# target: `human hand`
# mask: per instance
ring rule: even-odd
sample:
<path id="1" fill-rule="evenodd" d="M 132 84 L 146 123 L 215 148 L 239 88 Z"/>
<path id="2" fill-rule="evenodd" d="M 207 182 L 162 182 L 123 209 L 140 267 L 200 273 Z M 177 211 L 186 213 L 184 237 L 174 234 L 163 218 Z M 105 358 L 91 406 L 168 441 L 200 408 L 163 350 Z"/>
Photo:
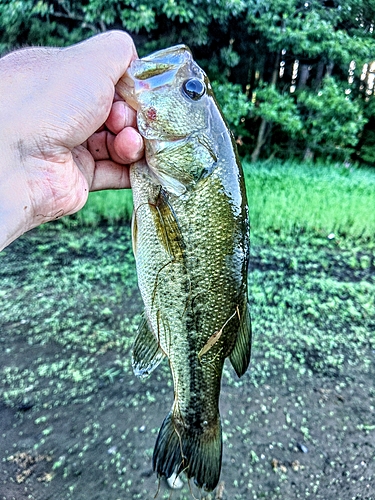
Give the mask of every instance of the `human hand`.
<path id="1" fill-rule="evenodd" d="M 0 94 L 1 98 L 0 115 L 0 250 L 23 233 L 40 224 L 77 211 L 85 204 L 89 191 L 105 189 L 130 187 L 127 165 L 143 157 L 143 141 L 136 129 L 136 113 L 115 95 L 115 85 L 127 69 L 131 61 L 137 57 L 133 41 L 125 32 L 111 31 L 94 37 L 79 44 L 65 48 L 28 48 L 11 53 L 0 59 Z"/>

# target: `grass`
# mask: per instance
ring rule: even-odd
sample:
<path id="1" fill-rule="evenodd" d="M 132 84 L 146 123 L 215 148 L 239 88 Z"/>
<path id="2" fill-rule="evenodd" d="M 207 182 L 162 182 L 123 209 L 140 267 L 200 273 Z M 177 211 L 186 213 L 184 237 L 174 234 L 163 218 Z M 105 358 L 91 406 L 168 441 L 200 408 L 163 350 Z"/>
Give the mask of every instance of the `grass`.
<path id="1" fill-rule="evenodd" d="M 27 386 L 34 385 L 34 398 L 41 398 L 45 389 L 40 380 L 52 378 L 61 381 L 55 388 L 56 393 L 64 393 L 67 384 L 72 384 L 71 398 L 92 394 L 99 380 L 111 380 L 130 367 L 130 352 L 142 308 L 136 285 L 137 280 L 131 248 L 129 224 L 115 228 L 102 227 L 89 232 L 83 229 L 66 229 L 60 224 L 17 241 L 19 255 L 10 249 L 0 253 L 0 321 L 3 326 L 0 341 L 6 344 L 9 331 L 14 338 L 27 334 L 27 346 L 58 345 L 60 352 L 55 361 L 55 348 L 50 358 L 37 357 L 32 366 L 12 365 L 3 366 L 1 373 L 4 384 L 2 395 L 9 404 L 18 404 Z M 268 378 L 290 369 L 299 375 L 310 374 L 338 375 L 347 366 L 360 366 L 365 370 L 371 365 L 375 340 L 368 335 L 375 327 L 375 284 L 373 274 L 375 262 L 375 245 L 370 243 L 360 247 L 354 242 L 337 242 L 321 236 L 304 235 L 270 237 L 257 235 L 251 246 L 251 267 L 249 277 L 249 293 L 255 333 L 252 377 L 255 384 L 263 383 Z M 100 373 L 99 358 L 108 352 L 116 353 L 116 362 Z M 242 381 L 234 382 L 231 370 L 226 369 L 226 377 L 240 386 Z M 18 351 L 15 343 L 9 352 Z"/>
<path id="2" fill-rule="evenodd" d="M 356 170 L 343 167 L 322 165 L 269 163 L 268 162 L 253 165 L 244 163 L 244 168 L 249 199 L 249 204 L 252 227 L 257 231 L 278 231 L 288 234 L 312 231 L 325 236 L 332 233 L 337 235 L 355 238 L 373 239 L 375 234 L 375 170 L 366 169 Z"/>
<path id="3" fill-rule="evenodd" d="M 104 221 L 112 224 L 130 220 L 133 211 L 132 196 L 131 190 L 108 190 L 104 191 L 94 192 L 89 194 L 89 198 L 83 210 L 71 217 L 67 217 L 62 220 L 67 224 L 90 226 L 95 226 Z"/>
<path id="4" fill-rule="evenodd" d="M 248 194 L 252 230 L 256 233 L 275 231 L 289 236 L 305 232 L 313 232 L 326 236 L 332 233 L 340 237 L 373 239 L 375 234 L 375 171 L 368 169 L 352 169 L 339 166 L 314 165 L 289 163 L 284 164 L 276 161 L 253 164 L 243 163 Z M 132 209 L 131 190 L 124 191 L 107 191 L 90 194 L 89 200 L 84 209 L 72 218 L 65 218 L 65 222 L 70 224 L 74 223 L 86 226 L 94 226 L 103 221 L 114 223 L 130 220 Z"/>
<path id="5" fill-rule="evenodd" d="M 13 401 L 16 405 L 25 398 L 25 388 L 31 384 L 34 388 L 34 398 L 39 399 L 44 391 L 43 380 L 54 379 L 59 381 L 54 388 L 54 398 L 59 401 L 64 395 L 67 385 L 74 384 L 69 396 L 84 398 L 92 394 L 100 381 L 111 379 L 116 371 L 130 365 L 130 355 L 123 356 L 104 371 L 99 368 L 98 359 L 109 351 L 129 352 L 138 324 L 140 308 L 137 302 L 137 311 L 123 315 L 123 308 L 131 312 L 134 292 L 137 282 L 128 226 L 124 231 L 111 229 L 90 231 L 80 234 L 59 224 L 53 224 L 28 239 L 18 241 L 22 258 L 17 257 L 11 249 L 0 252 L 0 321 L 1 327 L 0 344 L 4 339 L 7 331 L 11 331 L 14 339 L 28 331 L 27 345 L 30 350 L 43 346 L 56 346 L 59 353 L 55 360 L 54 347 L 50 355 L 38 356 L 33 366 L 25 365 L 22 359 L 5 367 L 2 373 L 3 389 L 2 396 L 6 402 Z M 8 355 L 17 353 L 16 347 L 9 351 Z M 28 278 L 23 274 L 26 266 Z"/>
<path id="6" fill-rule="evenodd" d="M 253 376 L 264 382 L 269 377 L 291 369 L 301 376 L 322 376 L 335 377 L 344 373 L 347 366 L 360 366 L 364 371 L 368 370 L 373 362 L 373 350 L 375 346 L 375 338 L 369 334 L 375 327 L 375 283 L 373 277 L 375 261 L 375 248 L 374 243 L 359 247 L 352 243 L 331 241 L 323 237 L 313 238 L 303 235 L 298 237 L 280 238 L 270 244 L 267 238 L 256 239 L 253 245 L 249 281 L 249 292 L 256 336 L 254 345 L 255 357 L 261 352 L 260 359 L 253 364 Z"/>

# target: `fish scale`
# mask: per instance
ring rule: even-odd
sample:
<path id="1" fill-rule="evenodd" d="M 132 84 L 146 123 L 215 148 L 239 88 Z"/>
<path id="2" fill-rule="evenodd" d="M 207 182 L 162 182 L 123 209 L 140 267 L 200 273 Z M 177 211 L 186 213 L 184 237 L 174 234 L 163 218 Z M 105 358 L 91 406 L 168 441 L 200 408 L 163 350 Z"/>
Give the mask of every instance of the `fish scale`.
<path id="1" fill-rule="evenodd" d="M 220 386 L 224 361 L 228 356 L 238 376 L 245 372 L 249 364 L 251 345 L 251 327 L 247 296 L 247 273 L 249 249 L 247 202 L 242 170 L 233 139 L 215 99 L 208 78 L 194 61 L 188 47 L 176 46 L 135 61 L 116 89 L 137 111 L 138 127 L 145 140 L 146 160 L 132 165 L 130 172 L 134 205 L 132 231 L 139 286 L 145 309 L 133 350 L 133 368 L 138 376 L 148 376 L 166 355 L 169 361 L 174 383 L 174 400 L 172 408 L 162 424 L 154 450 L 153 465 L 158 475 L 168 478 L 183 471 L 200 488 L 210 491 L 216 487 L 221 471 L 222 439 L 219 406 Z"/>

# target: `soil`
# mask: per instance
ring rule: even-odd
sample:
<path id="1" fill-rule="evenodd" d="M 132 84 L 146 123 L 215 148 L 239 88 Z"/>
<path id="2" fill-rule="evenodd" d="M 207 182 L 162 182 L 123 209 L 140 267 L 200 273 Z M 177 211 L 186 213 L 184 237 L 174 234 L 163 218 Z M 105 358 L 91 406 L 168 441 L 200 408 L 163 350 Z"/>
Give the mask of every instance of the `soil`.
<path id="1" fill-rule="evenodd" d="M 158 481 L 152 470 L 152 453 L 158 430 L 172 403 L 173 393 L 167 363 L 145 381 L 140 381 L 133 374 L 129 363 L 118 369 L 122 356 L 130 358 L 131 353 L 109 348 L 95 356 L 95 374 L 108 374 L 96 377 L 90 390 L 80 394 L 74 381 L 66 379 L 62 394 L 59 390 L 60 378 L 38 378 L 38 397 L 33 396 L 33 389 L 24 388 L 23 396 L 15 399 L 3 394 L 10 389 L 3 379 L 0 397 L 0 500 L 87 500 L 128 500 L 161 498 L 188 499 L 201 494 L 188 485 L 185 478 L 183 490 L 170 490 L 164 481 Z M 293 369 L 272 372 L 259 383 L 253 379 L 250 370 L 238 384 L 233 382 L 235 375 L 229 364 L 223 379 L 220 403 L 224 437 L 223 463 L 219 487 L 206 498 L 227 500 L 274 499 L 375 500 L 375 413 L 374 364 L 362 370 L 360 363 L 337 373 L 306 372 L 302 374 Z M 30 342 L 30 331 L 22 327 L 14 334 L 18 322 L 11 323 L 8 318 L 1 326 L 0 369 L 11 366 L 24 370 L 37 366 L 40 360 L 59 360 L 63 351 L 65 356 L 68 348 L 55 340 Z M 14 298 L 28 282 L 27 270 L 30 248 L 36 238 L 48 247 L 57 241 L 53 230 L 25 236 L 13 244 L 4 259 L 10 259 L 19 280 L 17 289 L 12 290 Z M 133 288 L 127 310 L 120 309 L 122 315 L 132 317 L 143 308 L 138 292 Z M 257 364 L 267 353 L 256 352 L 251 363 Z M 87 351 L 78 347 L 71 351 L 76 356 L 87 356 Z M 69 269 L 72 261 L 61 259 L 58 267 Z M 67 282 L 65 292 L 74 294 L 74 282 Z M 78 295 L 75 299 L 77 310 L 83 307 Z M 254 267 L 262 264 L 254 258 Z"/>

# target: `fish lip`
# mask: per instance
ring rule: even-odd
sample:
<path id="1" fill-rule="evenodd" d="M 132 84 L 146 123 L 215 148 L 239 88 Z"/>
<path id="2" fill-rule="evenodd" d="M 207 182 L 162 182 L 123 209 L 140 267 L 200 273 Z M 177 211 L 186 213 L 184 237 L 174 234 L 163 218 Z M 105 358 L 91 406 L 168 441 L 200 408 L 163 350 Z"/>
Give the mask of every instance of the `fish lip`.
<path id="1" fill-rule="evenodd" d="M 133 78 L 137 80 L 142 80 L 151 79 L 155 76 L 172 71 L 174 72 L 187 63 L 193 60 L 191 50 L 185 45 L 181 44 L 178 45 L 159 50 L 143 58 L 133 60 L 128 71 L 131 73 Z"/>
<path id="2" fill-rule="evenodd" d="M 177 55 L 184 54 L 188 53 L 192 58 L 192 56 L 191 52 L 188 46 L 184 44 L 179 44 L 174 46 L 161 49 L 152 53 L 144 58 L 142 58 L 142 60 L 147 61 L 152 61 L 159 58 L 165 58 L 167 55 L 172 54 Z"/>

